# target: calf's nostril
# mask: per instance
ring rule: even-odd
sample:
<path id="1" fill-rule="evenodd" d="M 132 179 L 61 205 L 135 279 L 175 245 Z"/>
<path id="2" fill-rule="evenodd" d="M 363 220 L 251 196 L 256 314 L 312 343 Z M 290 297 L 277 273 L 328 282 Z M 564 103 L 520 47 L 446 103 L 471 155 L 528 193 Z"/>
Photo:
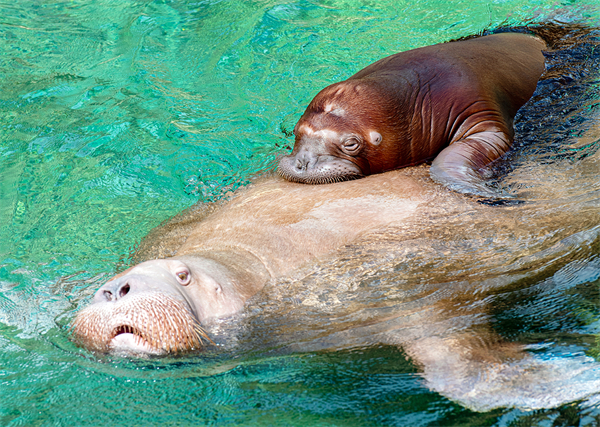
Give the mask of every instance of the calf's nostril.
<path id="1" fill-rule="evenodd" d="M 112 292 L 111 292 L 108 290 L 104 290 L 103 292 L 104 298 L 108 301 L 112 301 L 114 298 Z"/>
<path id="2" fill-rule="evenodd" d="M 295 166 L 296 170 L 301 171 L 305 170 L 306 168 L 306 161 L 305 163 L 304 159 L 297 159 L 295 163 Z"/>

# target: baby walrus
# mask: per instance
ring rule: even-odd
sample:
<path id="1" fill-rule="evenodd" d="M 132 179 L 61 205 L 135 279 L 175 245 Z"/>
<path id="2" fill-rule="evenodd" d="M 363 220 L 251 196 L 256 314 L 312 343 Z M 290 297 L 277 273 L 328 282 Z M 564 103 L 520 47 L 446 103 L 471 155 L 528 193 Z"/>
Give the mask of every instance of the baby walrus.
<path id="1" fill-rule="evenodd" d="M 490 196 L 479 170 L 508 151 L 513 141 L 513 120 L 517 110 L 529 100 L 545 67 L 542 51 L 546 48 L 545 42 L 533 35 L 518 33 L 502 33 L 459 41 L 449 42 L 398 53 L 375 62 L 344 81 L 330 85 L 316 95 L 294 128 L 295 145 L 291 154 L 281 159 L 277 170 L 287 180 L 309 184 L 319 184 L 352 179 L 421 163 L 433 159 L 430 174 L 434 180 L 462 193 Z"/>

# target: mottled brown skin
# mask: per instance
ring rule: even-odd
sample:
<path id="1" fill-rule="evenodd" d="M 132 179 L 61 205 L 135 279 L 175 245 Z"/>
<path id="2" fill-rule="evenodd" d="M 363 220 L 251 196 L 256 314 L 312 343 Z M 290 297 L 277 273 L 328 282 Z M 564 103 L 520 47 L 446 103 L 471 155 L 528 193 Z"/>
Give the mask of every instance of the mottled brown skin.
<path id="1" fill-rule="evenodd" d="M 531 97 L 544 70 L 543 41 L 537 37 L 518 33 L 504 33 L 420 48 L 396 54 L 375 62 L 346 80 L 329 86 L 321 91 L 311 102 L 295 127 L 295 145 L 292 153 L 280 160 L 279 173 L 290 181 L 313 184 L 351 179 L 417 164 L 435 158 L 430 173 L 435 180 L 463 193 L 487 194 L 478 171 L 504 154 L 511 146 L 513 139 L 513 119 L 518 109 Z"/>

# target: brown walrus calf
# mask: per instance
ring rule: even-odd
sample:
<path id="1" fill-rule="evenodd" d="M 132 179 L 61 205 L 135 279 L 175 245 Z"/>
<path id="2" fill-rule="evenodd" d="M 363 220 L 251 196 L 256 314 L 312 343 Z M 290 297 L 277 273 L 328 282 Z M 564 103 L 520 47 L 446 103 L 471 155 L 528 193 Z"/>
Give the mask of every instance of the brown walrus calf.
<path id="1" fill-rule="evenodd" d="M 478 171 L 507 152 L 513 141 L 513 119 L 518 109 L 530 99 L 544 70 L 544 57 L 542 52 L 547 46 L 540 38 L 520 33 L 502 33 L 477 38 L 434 45 L 396 54 L 375 62 L 344 81 L 325 87 L 310 103 L 294 129 L 295 145 L 291 154 L 281 159 L 278 170 L 283 177 L 291 181 L 315 184 L 346 180 L 417 164 L 435 158 L 430 171 L 432 178 L 454 190 L 465 193 L 489 195 Z"/>

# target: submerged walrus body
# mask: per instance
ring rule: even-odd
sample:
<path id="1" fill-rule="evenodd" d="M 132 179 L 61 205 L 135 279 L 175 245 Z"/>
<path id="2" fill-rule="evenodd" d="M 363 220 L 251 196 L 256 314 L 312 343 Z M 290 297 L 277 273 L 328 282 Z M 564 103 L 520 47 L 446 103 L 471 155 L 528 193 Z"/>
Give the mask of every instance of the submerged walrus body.
<path id="1" fill-rule="evenodd" d="M 489 295 L 493 290 L 515 284 L 530 271 L 540 275 L 539 264 L 564 255 L 565 247 L 544 241 L 543 236 L 553 235 L 558 223 L 563 234 L 573 233 L 576 228 L 569 215 L 553 208 L 535 222 L 535 209 L 523 204 L 523 211 L 486 206 L 442 190 L 426 179 L 427 167 L 415 167 L 335 184 L 308 186 L 273 178 L 249 187 L 200 222 L 189 222 L 172 240 L 174 257 L 142 262 L 111 279 L 97 291 L 92 304 L 78 313 L 73 325 L 76 339 L 89 349 L 104 352 L 161 355 L 204 350 L 233 349 L 238 339 L 223 331 L 235 329 L 237 315 L 256 294 L 282 294 L 275 304 L 282 309 L 265 325 L 258 314 L 256 335 L 249 330 L 251 351 L 259 351 L 263 337 L 280 351 L 317 351 L 330 348 L 384 344 L 398 345 L 414 360 L 430 388 L 470 408 L 483 411 L 500 406 L 515 406 L 528 409 L 553 406 L 587 396 L 591 390 L 600 389 L 600 381 L 579 383 L 573 374 L 600 368 L 583 357 L 564 367 L 528 354 L 519 343 L 505 342 L 489 325 Z M 398 283 L 391 287 L 368 278 L 376 272 L 389 271 Z M 481 276 L 466 280 L 460 272 L 482 261 Z M 571 384 L 556 395 L 540 391 L 559 380 Z M 321 339 L 324 326 L 314 320 L 317 312 L 325 310 L 327 329 L 335 328 Z M 307 288 L 303 283 L 312 273 L 318 276 L 317 286 Z M 533 256 L 523 253 L 522 242 L 531 242 Z M 422 272 L 405 283 L 404 272 Z M 577 221 L 587 222 L 599 219 L 580 216 Z M 489 252 L 498 245 L 498 256 L 491 257 Z M 455 246 L 443 247 L 449 237 Z M 528 223 L 520 223 L 521 216 L 529 217 Z M 430 286 L 428 277 L 440 285 Z M 299 319 L 288 319 L 297 311 Z M 493 270 L 497 276 L 486 277 Z"/>
<path id="2" fill-rule="evenodd" d="M 521 33 L 504 33 L 435 45 L 396 54 L 375 62 L 346 80 L 329 86 L 321 91 L 311 102 L 295 127 L 295 145 L 292 153 L 281 160 L 278 169 L 281 175 L 291 181 L 314 184 L 346 180 L 417 164 L 435 158 L 431 168 L 431 178 L 455 190 L 466 193 L 488 195 L 479 170 L 506 153 L 514 140 L 513 119 L 518 109 L 530 99 L 544 70 L 544 57 L 542 52 L 547 46 L 540 38 Z"/>

